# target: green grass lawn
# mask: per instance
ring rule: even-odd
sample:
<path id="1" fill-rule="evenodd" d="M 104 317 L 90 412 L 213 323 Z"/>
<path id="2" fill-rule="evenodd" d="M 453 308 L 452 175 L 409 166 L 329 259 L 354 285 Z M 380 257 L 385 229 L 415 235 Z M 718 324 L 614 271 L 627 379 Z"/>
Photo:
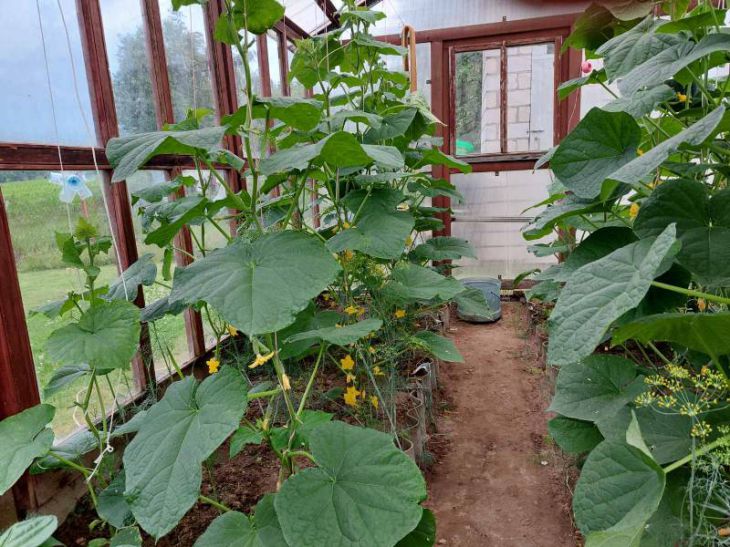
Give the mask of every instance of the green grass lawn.
<path id="1" fill-rule="evenodd" d="M 72 225 L 81 213 L 79 199 L 67 206 L 58 200 L 59 189 L 44 178 L 13 182 L 3 182 L 1 188 L 6 204 L 29 334 L 41 392 L 58 365 L 50 361 L 45 352 L 46 341 L 54 330 L 74 320 L 71 313 L 62 318 L 50 319 L 43 316 L 28 316 L 30 310 L 52 301 L 61 299 L 69 290 L 82 290 L 83 278 L 77 270 L 65 267 L 61 261 L 54 237 L 55 232 L 69 232 L 69 216 Z M 153 355 L 158 376 L 169 372 L 161 356 L 160 346 L 168 346 L 180 364 L 189 357 L 182 316 L 160 319 L 152 330 Z M 58 437 L 63 437 L 76 429 L 79 416 L 74 420 L 74 399 L 85 386 L 82 379 L 45 401 L 57 406 L 53 427 Z M 98 183 L 91 180 L 88 184 L 94 195 L 87 201 L 89 218 L 98 228 L 101 233 L 110 233 Z M 99 283 L 108 283 L 118 276 L 112 253 L 102 264 Z M 110 379 L 121 395 L 128 394 L 134 385 L 128 372 L 124 377 L 113 372 Z M 156 285 L 145 289 L 146 303 L 151 302 L 166 295 L 169 289 Z M 102 384 L 107 410 L 111 407 L 111 391 L 104 380 Z M 161 258 L 161 250 L 139 244 L 140 253 L 151 252 Z M 141 242 L 141 230 L 136 226 L 136 231 Z"/>

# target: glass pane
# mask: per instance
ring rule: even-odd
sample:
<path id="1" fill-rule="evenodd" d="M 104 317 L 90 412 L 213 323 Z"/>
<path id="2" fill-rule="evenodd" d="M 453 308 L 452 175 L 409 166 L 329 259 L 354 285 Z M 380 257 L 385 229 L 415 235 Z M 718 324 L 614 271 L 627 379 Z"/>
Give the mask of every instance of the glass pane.
<path id="1" fill-rule="evenodd" d="M 168 315 L 149 324 L 150 337 L 156 376 L 159 380 L 175 371 L 175 367 L 170 357 L 170 353 L 179 367 L 193 357 L 188 347 L 183 314 L 175 316 Z M 157 281 L 166 285 L 171 285 L 171 280 L 165 281 L 163 277 L 163 251 L 157 246 L 144 243 L 145 235 L 141 226 L 140 208 L 145 202 L 139 202 L 132 206 L 133 210 L 135 236 L 140 257 L 147 253 L 152 254 L 158 271 Z M 132 203 L 131 194 L 135 191 L 166 180 L 166 173 L 161 171 L 139 171 L 127 179 L 127 185 Z M 149 305 L 169 294 L 170 289 L 161 284 L 156 284 L 144 288 L 145 304 Z"/>
<path id="2" fill-rule="evenodd" d="M 282 0 L 285 7 L 285 15 L 301 28 L 307 32 L 311 32 L 329 23 L 329 20 L 320 7 L 316 4 L 316 0 Z"/>
<path id="3" fill-rule="evenodd" d="M 120 134 L 124 135 L 157 130 L 157 125 L 150 71 L 150 64 L 147 50 L 143 19 L 140 2 L 130 2 L 126 0 L 101 0 L 101 7 L 105 38 Z"/>
<path id="4" fill-rule="evenodd" d="M 232 47 L 238 99 L 239 106 L 246 104 L 246 79 L 244 65 L 243 61 L 236 47 Z M 254 93 L 261 93 L 261 79 L 258 60 L 257 44 L 254 39 L 252 45 L 248 50 L 248 59 L 251 76 L 251 85 Z"/>
<path id="5" fill-rule="evenodd" d="M 0 78 L 4 84 L 0 88 L 0 141 L 89 146 L 96 144 L 94 121 L 91 110 L 85 64 L 81 44 L 75 0 L 61 0 L 59 5 L 56 0 L 38 0 L 48 66 L 48 73 L 44 59 L 44 49 L 35 2 L 1 2 L 0 9 Z M 69 52 L 63 23 L 65 19 L 71 48 Z M 77 88 L 80 101 L 75 97 Z"/>
<path id="6" fill-rule="evenodd" d="M 273 97 L 283 96 L 281 77 L 281 68 L 279 52 L 279 42 L 278 35 L 270 31 L 267 35 L 267 47 L 271 86 L 271 93 Z"/>
<path id="7" fill-rule="evenodd" d="M 553 121 L 555 86 L 554 81 L 555 52 L 553 43 L 507 47 L 507 152 L 545 151 L 553 146 Z"/>
<path id="8" fill-rule="evenodd" d="M 110 233 L 99 181 L 94 172 L 77 173 L 84 178 L 92 196 L 82 203 L 77 197 L 67 206 L 59 200 L 59 187 L 50 182 L 47 172 L 9 172 L 2 175 L 2 191 L 6 204 L 14 252 L 20 281 L 23 303 L 26 313 L 42 305 L 61 299 L 71 290 L 82 292 L 84 280 L 78 270 L 71 269 L 62 263 L 55 242 L 55 232 L 68 232 L 80 216 L 85 216 L 98 228 L 100 235 Z M 41 393 L 59 364 L 50 361 L 45 352 L 46 342 L 52 331 L 75 320 L 73 311 L 58 318 L 50 319 L 41 315 L 27 316 L 27 323 Z M 58 406 L 52 426 L 58 439 L 64 437 L 82 425 L 81 416 L 74 408 L 73 401 L 83 386 L 79 383 L 73 383 L 45 401 Z M 120 401 L 126 398 L 134 389 L 130 371 L 114 371 L 110 378 Z M 109 254 L 98 257 L 97 262 L 101 270 L 97 283 L 107 283 L 117 276 L 116 260 L 112 249 Z M 113 397 L 105 382 L 101 386 L 106 399 L 105 407 L 111 409 Z"/>
<path id="9" fill-rule="evenodd" d="M 160 8 L 174 114 L 176 121 L 184 119 L 187 110 L 191 108 L 205 108 L 214 110 L 212 78 L 209 70 L 204 18 L 201 5 L 184 6 L 178 12 L 172 9 L 171 0 L 160 0 Z M 204 119 L 203 125 L 210 126 L 216 123 L 215 116 L 209 116 Z"/>
<path id="10" fill-rule="evenodd" d="M 455 151 L 457 155 L 500 153 L 500 51 L 492 49 L 483 51 L 456 53 L 456 134 Z"/>
<path id="11" fill-rule="evenodd" d="M 306 91 L 304 87 L 298 80 L 294 80 L 289 83 L 290 93 L 292 97 L 304 98 L 306 94 Z M 287 58 L 289 71 L 291 68 L 292 61 L 296 51 L 295 45 L 290 42 L 289 41 L 288 46 L 288 53 Z"/>
<path id="12" fill-rule="evenodd" d="M 452 235 L 469 240 L 475 247 L 477 259 L 462 260 L 457 263 L 464 268 L 455 269 L 455 275 L 462 277 L 473 275 L 486 275 L 513 278 L 521 272 L 556 262 L 553 256 L 538 258 L 528 252 L 527 247 L 541 241 L 525 241 L 521 235 L 521 230 L 540 210 L 535 209 L 523 214 L 524 210 L 547 197 L 551 177 L 550 170 L 543 169 L 536 171 L 503 171 L 498 174 L 485 172 L 462 175 L 452 175 L 452 182 L 464 196 L 465 203 L 452 203 L 455 221 L 452 225 Z"/>

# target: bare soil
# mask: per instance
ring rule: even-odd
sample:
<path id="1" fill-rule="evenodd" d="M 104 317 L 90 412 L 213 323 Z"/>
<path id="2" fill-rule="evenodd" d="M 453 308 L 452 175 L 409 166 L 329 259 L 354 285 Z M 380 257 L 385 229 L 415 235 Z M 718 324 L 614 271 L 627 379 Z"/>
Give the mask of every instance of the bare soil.
<path id="1" fill-rule="evenodd" d="M 440 381 L 447 402 L 438 423 L 438 432 L 432 439 L 436 461 L 429 473 L 430 498 L 428 504 L 437 517 L 438 544 L 459 547 L 566 547 L 578 544 L 571 517 L 569 485 L 572 467 L 547 438 L 545 409 L 549 402 L 550 380 L 541 362 L 539 339 L 529 334 L 529 314 L 525 306 L 516 302 L 505 302 L 503 306 L 503 318 L 495 324 L 479 325 L 457 321 L 452 323 L 451 336 L 465 359 L 464 364 L 447 364 L 441 368 Z"/>

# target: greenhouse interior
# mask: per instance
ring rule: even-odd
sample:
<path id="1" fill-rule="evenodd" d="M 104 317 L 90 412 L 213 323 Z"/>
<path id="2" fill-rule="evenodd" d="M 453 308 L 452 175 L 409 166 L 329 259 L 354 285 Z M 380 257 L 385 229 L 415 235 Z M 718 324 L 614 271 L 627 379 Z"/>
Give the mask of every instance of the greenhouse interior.
<path id="1" fill-rule="evenodd" d="M 436 547 L 647 547 L 730 546 L 730 66 L 730 19 L 723 0 L 7 0 L 0 2 L 0 470 L 0 547 Z"/>

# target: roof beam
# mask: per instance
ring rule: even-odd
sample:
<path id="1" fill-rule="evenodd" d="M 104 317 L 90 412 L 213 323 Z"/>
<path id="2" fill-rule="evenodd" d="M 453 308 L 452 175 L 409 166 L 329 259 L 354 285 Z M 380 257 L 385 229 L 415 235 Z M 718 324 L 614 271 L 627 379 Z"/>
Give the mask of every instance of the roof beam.
<path id="1" fill-rule="evenodd" d="M 339 16 L 337 12 L 337 9 L 331 0 L 317 0 L 318 5 L 324 12 L 327 17 L 331 22 L 339 25 Z"/>

